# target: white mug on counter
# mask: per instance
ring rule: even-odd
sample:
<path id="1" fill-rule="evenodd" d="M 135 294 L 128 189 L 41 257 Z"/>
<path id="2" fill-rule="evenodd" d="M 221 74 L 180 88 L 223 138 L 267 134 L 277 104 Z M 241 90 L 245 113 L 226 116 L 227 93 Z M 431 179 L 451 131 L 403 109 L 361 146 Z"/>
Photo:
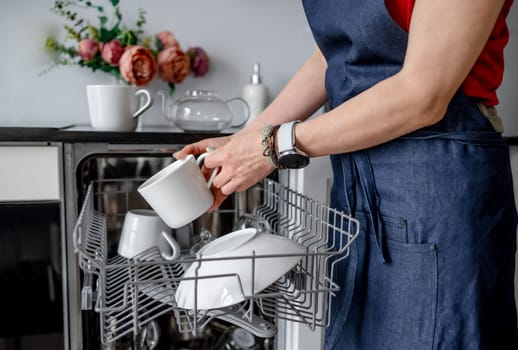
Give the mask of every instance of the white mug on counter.
<path id="1" fill-rule="evenodd" d="M 99 130 L 131 132 L 135 130 L 138 124 L 138 118 L 148 109 L 152 106 L 153 100 L 148 90 L 142 89 L 137 90 L 137 87 L 126 85 L 87 85 L 87 95 L 90 117 L 90 121 L 93 128 Z M 146 96 L 145 102 L 139 107 L 139 96 Z"/>
<path id="2" fill-rule="evenodd" d="M 177 259 L 180 255 L 180 247 L 171 235 L 171 230 L 152 209 L 136 209 L 127 211 L 125 216 L 118 247 L 118 254 L 127 258 L 132 258 L 145 251 L 153 247 L 158 247 L 161 255 L 164 259 L 169 260 Z"/>
<path id="3" fill-rule="evenodd" d="M 214 169 L 209 180 L 206 181 L 200 168 L 201 162 L 209 153 L 202 153 L 196 161 L 193 155 L 189 155 L 185 158 L 172 163 L 154 175 L 139 186 L 138 191 L 147 202 L 165 222 L 170 228 L 179 228 L 189 223 L 203 214 L 212 206 L 214 199 L 210 188 L 218 169 Z"/>

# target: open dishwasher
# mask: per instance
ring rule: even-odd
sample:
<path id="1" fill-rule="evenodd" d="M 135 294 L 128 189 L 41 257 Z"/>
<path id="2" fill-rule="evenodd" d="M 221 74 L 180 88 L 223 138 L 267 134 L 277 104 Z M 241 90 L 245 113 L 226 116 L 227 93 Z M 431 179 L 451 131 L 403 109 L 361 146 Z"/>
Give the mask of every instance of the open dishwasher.
<path id="1" fill-rule="evenodd" d="M 119 256 L 114 249 L 125 213 L 129 210 L 149 208 L 137 191 L 137 187 L 171 158 L 147 156 L 131 158 L 129 173 L 82 177 L 77 188 L 84 192 L 78 197 L 79 215 L 73 229 L 73 244 L 80 270 L 80 285 L 78 302 L 82 310 L 83 344 L 91 342 L 84 348 L 121 349 L 276 349 L 277 326 L 280 320 L 303 324 L 312 329 L 329 325 L 328 307 L 339 286 L 333 281 L 335 262 L 348 257 L 350 245 L 359 233 L 359 224 L 357 220 L 291 189 L 288 184 L 278 182 L 277 177 L 266 179 L 243 194 L 233 194 L 215 213 L 207 213 L 183 229 L 173 230 L 175 237 L 182 245 L 182 254 L 178 260 L 168 261 L 161 258 L 158 249 L 152 248 L 130 259 Z M 180 283 L 188 277 L 196 287 L 203 277 L 185 276 L 186 268 L 193 264 L 203 264 L 206 258 L 191 254 L 194 248 L 207 240 L 230 233 L 243 214 L 249 214 L 267 221 L 270 233 L 293 240 L 305 248 L 296 266 L 263 290 L 258 291 L 235 276 L 243 292 L 243 302 L 227 307 L 207 310 L 198 308 L 196 304 L 187 310 L 178 306 L 175 293 Z M 230 258 L 234 264 L 250 263 L 252 276 L 257 273 L 255 266 L 260 259 L 283 258 L 282 254 L 250 255 Z M 106 164 L 116 159 L 110 155 L 85 162 L 88 174 L 106 172 Z M 224 278 L 229 276 L 215 275 L 210 278 Z M 119 157 L 115 162 L 121 169 L 121 162 Z"/>

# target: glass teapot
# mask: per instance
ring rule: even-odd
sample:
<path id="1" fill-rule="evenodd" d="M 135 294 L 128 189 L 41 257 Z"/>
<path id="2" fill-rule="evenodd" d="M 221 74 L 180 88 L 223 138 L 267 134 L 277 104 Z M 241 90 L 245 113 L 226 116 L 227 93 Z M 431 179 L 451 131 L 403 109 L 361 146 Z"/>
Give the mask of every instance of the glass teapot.
<path id="1" fill-rule="evenodd" d="M 171 97 L 167 97 L 166 92 L 160 91 L 158 93 L 162 98 L 162 109 L 167 119 L 181 129 L 188 131 L 221 131 L 233 127 L 241 127 L 248 120 L 250 112 L 249 106 L 245 100 L 239 97 L 235 97 L 227 100 L 222 99 L 216 91 L 204 90 L 192 90 L 186 92 L 185 96 L 173 103 Z M 242 116 L 236 123 L 234 114 L 230 105 L 233 102 L 238 102 L 242 104 L 243 108 Z"/>

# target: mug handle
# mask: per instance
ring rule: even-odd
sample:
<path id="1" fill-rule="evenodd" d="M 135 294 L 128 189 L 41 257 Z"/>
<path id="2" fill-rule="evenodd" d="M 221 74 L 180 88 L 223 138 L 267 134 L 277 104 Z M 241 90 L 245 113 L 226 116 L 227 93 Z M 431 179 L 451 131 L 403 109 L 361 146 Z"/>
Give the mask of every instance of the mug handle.
<path id="1" fill-rule="evenodd" d="M 152 106 L 153 102 L 153 100 L 150 93 L 145 89 L 140 89 L 135 92 L 135 96 L 144 95 L 146 96 L 146 101 L 143 106 L 142 106 L 133 114 L 133 118 L 137 118 L 138 117 L 144 112 Z"/>
<path id="2" fill-rule="evenodd" d="M 217 167 L 216 169 L 214 169 L 207 183 L 207 187 L 210 188 L 215 177 L 217 173 L 218 169 Z M 200 165 L 203 160 L 210 152 L 210 151 L 202 154 L 197 158 L 196 162 L 199 167 Z"/>
<path id="3" fill-rule="evenodd" d="M 167 260 L 174 260 L 180 257 L 181 249 L 179 245 L 173 237 L 168 233 L 164 231 L 162 231 L 162 236 L 165 240 L 172 250 L 172 254 L 168 254 L 165 252 L 160 252 L 162 257 Z"/>

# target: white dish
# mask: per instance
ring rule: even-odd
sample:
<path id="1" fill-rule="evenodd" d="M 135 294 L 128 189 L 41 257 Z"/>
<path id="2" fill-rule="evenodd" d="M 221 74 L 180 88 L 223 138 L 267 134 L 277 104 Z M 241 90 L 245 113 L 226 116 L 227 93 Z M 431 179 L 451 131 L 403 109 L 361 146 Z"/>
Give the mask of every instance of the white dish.
<path id="1" fill-rule="evenodd" d="M 258 293 L 276 281 L 297 264 L 301 259 L 306 250 L 303 246 L 287 238 L 267 233 L 259 233 L 253 228 L 248 228 L 230 233 L 212 241 L 200 250 L 197 257 L 201 262 L 193 262 L 184 275 L 178 287 L 175 295 L 178 306 L 185 309 L 194 309 L 201 310 L 221 308 L 240 303 L 248 297 Z M 276 257 L 260 257 L 267 255 L 279 255 Z M 221 259 L 219 260 L 206 260 L 208 259 Z M 252 269 L 254 277 L 252 281 Z M 251 258 L 255 254 L 255 259 Z"/>

